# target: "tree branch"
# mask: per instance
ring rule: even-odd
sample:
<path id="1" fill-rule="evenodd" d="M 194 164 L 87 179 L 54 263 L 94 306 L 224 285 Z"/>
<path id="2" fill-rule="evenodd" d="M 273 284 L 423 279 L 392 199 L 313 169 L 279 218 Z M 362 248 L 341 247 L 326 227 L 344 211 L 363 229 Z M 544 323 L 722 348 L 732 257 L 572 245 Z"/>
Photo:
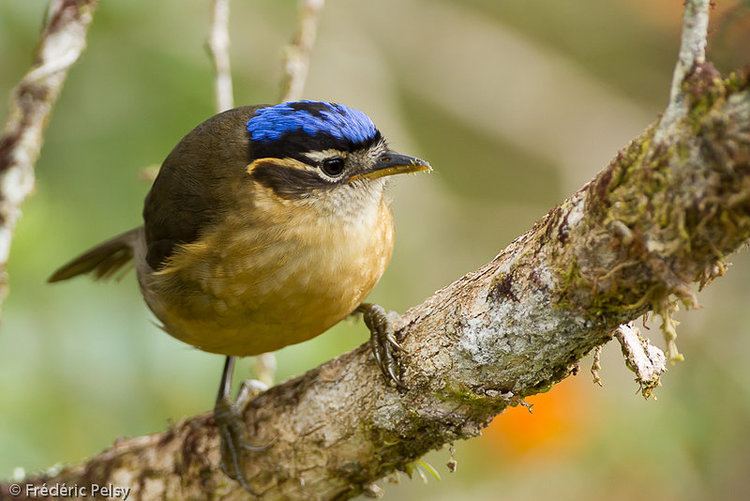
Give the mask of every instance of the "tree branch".
<path id="1" fill-rule="evenodd" d="M 686 100 L 683 85 L 686 77 L 693 67 L 702 65 L 705 61 L 705 56 L 709 19 L 709 12 L 711 0 L 685 0 L 681 41 L 677 62 L 674 70 L 669 103 L 661 119 L 657 133 L 657 139 L 661 140 L 678 118 L 685 114 Z"/>
<path id="2" fill-rule="evenodd" d="M 408 471 L 410 463 L 432 449 L 476 435 L 498 413 L 526 396 L 545 391 L 570 374 L 584 354 L 610 340 L 616 328 L 654 309 L 668 322 L 676 300 L 694 307 L 693 284 L 704 285 L 724 271 L 723 258 L 750 239 L 750 88 L 747 71 L 722 80 L 708 63 L 694 64 L 681 83 L 685 110 L 675 118 L 665 139 L 657 140 L 655 123 L 622 150 L 602 172 L 512 243 L 488 264 L 452 283 L 403 315 L 398 334 L 403 348 L 403 393 L 386 385 L 366 345 L 261 394 L 244 411 L 248 429 L 258 443 L 273 443 L 267 450 L 255 454 L 245 475 L 264 499 L 347 498 L 372 489 L 371 483 L 396 470 Z M 184 420 L 163 433 L 118 441 L 109 449 L 85 463 L 25 481 L 30 483 L 111 484 L 133 488 L 130 499 L 242 499 L 247 494 L 219 470 L 219 440 L 210 414 Z"/>
<path id="3" fill-rule="evenodd" d="M 301 0 L 298 28 L 291 43 L 285 50 L 283 67 L 284 71 L 281 86 L 280 102 L 297 100 L 302 97 L 303 91 L 309 68 L 310 55 L 316 39 L 319 15 L 325 4 L 325 0 Z"/>
<path id="4" fill-rule="evenodd" d="M 211 27 L 207 45 L 208 53 L 213 65 L 214 73 L 215 106 L 218 113 L 234 107 L 233 91 L 229 51 L 230 42 L 229 29 L 229 0 L 212 0 Z"/>
<path id="5" fill-rule="evenodd" d="M 34 166 L 42 148 L 44 130 L 49 120 L 53 108 L 71 66 L 76 62 L 86 45 L 86 35 L 98 0 L 52 0 L 49 5 L 46 21 L 42 31 L 32 66 L 12 92 L 8 117 L 0 141 L 0 303 L 8 294 L 8 280 L 6 268 L 9 257 L 13 233 L 16 224 L 21 214 L 21 205 L 34 188 Z"/>
<path id="6" fill-rule="evenodd" d="M 650 344 L 648 340 L 642 336 L 638 328 L 631 324 L 619 325 L 614 334 L 621 346 L 626 365 L 635 375 L 643 396 L 647 399 L 653 395 L 653 391 L 660 383 L 660 378 L 667 369 L 664 353 L 658 348 Z"/>

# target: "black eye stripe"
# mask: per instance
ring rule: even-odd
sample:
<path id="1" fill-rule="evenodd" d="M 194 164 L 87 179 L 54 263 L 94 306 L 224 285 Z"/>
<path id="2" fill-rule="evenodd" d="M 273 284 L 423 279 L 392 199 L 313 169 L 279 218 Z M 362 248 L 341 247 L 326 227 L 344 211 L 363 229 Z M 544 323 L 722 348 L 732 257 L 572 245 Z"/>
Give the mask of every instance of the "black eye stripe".
<path id="1" fill-rule="evenodd" d="M 321 178 L 318 173 L 314 171 L 298 168 L 284 166 L 272 163 L 261 163 L 254 168 L 251 172 L 251 176 L 256 182 L 273 190 L 276 195 L 286 199 L 297 199 L 305 196 L 315 189 L 330 189 L 336 185 Z"/>

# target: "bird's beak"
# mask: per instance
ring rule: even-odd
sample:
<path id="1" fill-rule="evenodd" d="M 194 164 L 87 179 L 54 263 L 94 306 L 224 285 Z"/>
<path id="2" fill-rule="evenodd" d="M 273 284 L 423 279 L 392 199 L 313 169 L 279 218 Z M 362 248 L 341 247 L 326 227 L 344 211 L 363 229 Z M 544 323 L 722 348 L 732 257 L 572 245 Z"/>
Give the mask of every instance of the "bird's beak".
<path id="1" fill-rule="evenodd" d="M 432 169 L 429 163 L 421 159 L 389 151 L 382 155 L 371 168 L 363 172 L 355 174 L 348 179 L 351 181 L 366 179 L 371 180 L 391 175 L 422 172 L 431 172 Z"/>

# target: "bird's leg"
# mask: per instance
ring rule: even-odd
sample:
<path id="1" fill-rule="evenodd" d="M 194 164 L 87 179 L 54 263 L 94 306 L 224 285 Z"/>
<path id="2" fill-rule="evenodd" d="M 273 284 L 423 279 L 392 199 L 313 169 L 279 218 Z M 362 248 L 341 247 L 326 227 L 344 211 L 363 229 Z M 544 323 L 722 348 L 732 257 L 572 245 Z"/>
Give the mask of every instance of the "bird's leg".
<path id="1" fill-rule="evenodd" d="M 394 311 L 387 311 L 379 305 L 367 303 L 363 303 L 355 310 L 363 314 L 364 321 L 371 333 L 370 344 L 376 362 L 386 379 L 391 382 L 399 389 L 405 389 L 401 379 L 401 370 L 396 352 L 403 350 L 395 336 L 395 325 L 399 319 L 398 313 Z"/>
<path id="2" fill-rule="evenodd" d="M 221 467 L 225 474 L 240 483 L 244 489 L 253 495 L 257 495 L 250 486 L 245 476 L 246 452 L 260 452 L 266 450 L 271 444 L 259 446 L 250 444 L 247 438 L 247 429 L 243 414 L 244 409 L 248 402 L 259 393 L 259 389 L 253 388 L 251 384 L 243 383 L 242 387 L 236 401 L 232 402 L 231 395 L 232 377 L 236 360 L 236 357 L 228 356 L 225 363 L 214 410 L 214 419 L 220 436 L 221 458 Z"/>

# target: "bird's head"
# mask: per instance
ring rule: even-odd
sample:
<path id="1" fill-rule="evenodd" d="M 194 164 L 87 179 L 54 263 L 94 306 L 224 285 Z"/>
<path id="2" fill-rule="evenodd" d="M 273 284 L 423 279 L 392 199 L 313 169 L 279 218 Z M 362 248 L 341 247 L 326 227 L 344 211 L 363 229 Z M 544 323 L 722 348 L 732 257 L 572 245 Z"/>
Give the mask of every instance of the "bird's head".
<path id="1" fill-rule="evenodd" d="M 247 130 L 250 134 L 252 158 L 247 170 L 253 180 L 271 190 L 276 196 L 289 200 L 305 200 L 313 203 L 317 200 L 336 200 L 338 205 L 343 200 L 355 200 L 381 194 L 387 177 L 397 174 L 430 171 L 431 167 L 426 161 L 391 151 L 386 142 L 369 117 L 363 113 L 340 104 L 314 101 L 299 101 L 259 108 L 247 122 Z"/>

